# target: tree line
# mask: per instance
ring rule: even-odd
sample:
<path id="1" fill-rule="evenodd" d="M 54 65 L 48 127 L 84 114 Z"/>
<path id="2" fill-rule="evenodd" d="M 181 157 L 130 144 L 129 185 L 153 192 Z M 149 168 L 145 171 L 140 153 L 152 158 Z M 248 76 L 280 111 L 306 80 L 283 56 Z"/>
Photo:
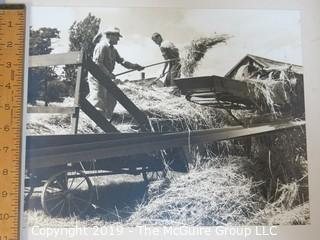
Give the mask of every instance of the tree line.
<path id="1" fill-rule="evenodd" d="M 42 100 L 47 104 L 54 101 L 62 101 L 64 97 L 74 95 L 75 84 L 76 80 L 76 66 L 67 65 L 60 69 L 61 74 L 58 75 L 56 67 L 45 67 L 29 68 L 28 75 L 28 104 L 36 104 L 37 100 Z M 76 51 L 83 50 L 90 56 L 92 56 L 94 46 L 92 40 L 99 30 L 101 19 L 96 17 L 90 13 L 82 21 L 74 21 L 69 30 L 69 51 Z M 60 31 L 56 28 L 43 27 L 38 29 L 34 29 L 30 26 L 29 51 L 29 56 L 50 54 L 54 50 L 52 46 L 53 45 L 53 41 L 60 38 Z"/>

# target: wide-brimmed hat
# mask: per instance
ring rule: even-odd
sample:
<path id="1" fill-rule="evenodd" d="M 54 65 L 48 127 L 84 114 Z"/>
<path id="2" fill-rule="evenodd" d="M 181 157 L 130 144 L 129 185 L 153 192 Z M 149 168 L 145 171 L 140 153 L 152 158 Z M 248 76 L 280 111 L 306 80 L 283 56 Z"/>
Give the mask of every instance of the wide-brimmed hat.
<path id="1" fill-rule="evenodd" d="M 107 34 L 111 33 L 112 34 L 117 34 L 120 36 L 118 37 L 123 37 L 120 33 L 120 29 L 117 27 L 113 27 L 108 29 L 103 33 Z"/>

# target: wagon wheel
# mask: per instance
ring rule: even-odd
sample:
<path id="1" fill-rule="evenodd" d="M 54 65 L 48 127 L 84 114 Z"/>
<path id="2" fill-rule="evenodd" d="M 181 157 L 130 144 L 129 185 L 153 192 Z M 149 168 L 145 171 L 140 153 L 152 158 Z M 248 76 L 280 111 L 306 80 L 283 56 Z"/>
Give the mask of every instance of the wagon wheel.
<path id="1" fill-rule="evenodd" d="M 64 170 L 50 177 L 44 187 L 41 197 L 41 203 L 44 210 L 47 215 L 54 217 L 77 216 L 83 215 L 90 208 L 92 204 L 91 204 L 94 195 L 92 183 L 87 175 L 80 171 L 74 171 Z"/>

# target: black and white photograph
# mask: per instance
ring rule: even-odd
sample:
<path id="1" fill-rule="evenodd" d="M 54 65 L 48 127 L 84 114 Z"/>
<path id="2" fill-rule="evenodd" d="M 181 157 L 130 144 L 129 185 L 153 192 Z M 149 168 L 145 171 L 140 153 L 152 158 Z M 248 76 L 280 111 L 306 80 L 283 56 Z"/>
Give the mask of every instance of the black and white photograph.
<path id="1" fill-rule="evenodd" d="M 59 228 L 119 226 L 124 227 L 197 226 L 274 226 L 311 224 L 310 217 L 305 111 L 304 72 L 301 21 L 301 12 L 292 10 L 163 8 L 54 7 L 42 6 L 31 6 L 30 13 L 26 132 L 26 151 L 24 201 L 24 219 L 27 227 L 55 227 Z"/>

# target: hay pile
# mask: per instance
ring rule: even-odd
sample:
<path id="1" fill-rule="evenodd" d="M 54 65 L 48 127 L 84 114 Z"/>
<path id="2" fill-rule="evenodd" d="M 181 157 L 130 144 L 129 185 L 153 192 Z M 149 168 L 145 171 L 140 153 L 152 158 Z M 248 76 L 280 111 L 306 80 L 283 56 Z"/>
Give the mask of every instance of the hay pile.
<path id="1" fill-rule="evenodd" d="M 222 126 L 229 121 L 229 117 L 221 110 L 194 104 L 187 101 L 182 97 L 177 97 L 171 93 L 172 89 L 168 88 L 153 86 L 149 86 L 150 82 L 141 83 L 129 82 L 125 82 L 118 85 L 129 98 L 137 105 L 139 109 L 146 113 L 156 131 L 179 131 L 193 129 L 217 128 Z M 55 134 L 71 134 L 71 119 L 69 115 L 55 114 L 28 114 L 27 125 L 27 133 L 30 135 Z M 122 132 L 128 132 L 132 131 L 131 126 L 136 124 L 130 114 L 119 104 L 117 104 L 114 114 L 113 124 Z M 103 131 L 90 119 L 84 113 L 80 113 L 79 124 L 79 133 L 102 133 Z M 62 103 L 50 103 L 51 106 L 72 106 L 73 100 L 68 98 Z M 39 102 L 38 105 L 43 104 Z"/>
<path id="2" fill-rule="evenodd" d="M 182 74 L 186 77 L 191 77 L 196 69 L 199 63 L 199 62 L 204 56 L 209 49 L 216 45 L 221 43 L 225 43 L 230 37 L 229 35 L 217 35 L 213 37 L 202 37 L 198 39 L 192 41 L 190 45 L 186 47 L 182 53 L 181 61 L 182 67 Z"/>
<path id="3" fill-rule="evenodd" d="M 67 115 L 57 114 L 28 114 L 27 122 L 26 127 L 27 135 L 59 135 L 72 134 L 71 117 Z M 79 123 L 78 134 L 100 133 L 104 132 L 100 128 L 96 127 L 95 123 L 84 114 L 80 114 Z"/>
<path id="4" fill-rule="evenodd" d="M 224 126 L 231 119 L 221 110 L 204 106 L 200 106 L 194 103 L 187 101 L 182 97 L 177 97 L 171 93 L 173 88 L 163 87 L 149 86 L 128 82 L 124 83 L 119 86 L 124 93 L 144 112 L 148 115 L 156 130 L 161 131 L 181 131 L 190 129 L 191 130 L 211 128 L 218 128 Z M 115 112 L 116 112 L 118 116 L 115 120 L 115 122 L 127 121 L 131 118 L 125 109 L 118 105 Z"/>
<path id="5" fill-rule="evenodd" d="M 281 115 L 283 113 L 290 113 L 294 116 L 302 116 L 301 111 L 301 106 L 298 113 L 296 109 L 295 103 L 300 100 L 303 96 L 297 94 L 295 85 L 288 81 L 284 81 L 270 80 L 262 81 L 254 79 L 249 79 L 241 81 L 247 85 L 244 91 L 240 92 L 233 93 L 234 95 L 243 99 L 249 100 L 255 108 L 259 114 L 264 114 L 268 113 Z"/>
<path id="6" fill-rule="evenodd" d="M 253 102 L 260 113 L 276 113 L 276 109 L 279 110 L 283 109 L 290 104 L 291 100 L 290 95 L 291 97 L 291 92 L 292 88 L 285 82 L 281 81 L 276 81 L 272 80 L 268 81 L 246 80 L 248 91 L 248 98 Z"/>
<path id="7" fill-rule="evenodd" d="M 295 86 L 296 81 L 288 81 L 268 80 L 262 81 L 254 79 L 250 79 L 243 81 L 247 84 L 248 94 L 248 98 L 253 102 L 260 113 L 266 113 L 287 112 L 291 111 L 292 112 L 295 107 L 293 106 L 297 98 L 301 99 L 301 96 L 297 96 L 296 91 L 296 84 Z"/>
<path id="8" fill-rule="evenodd" d="M 70 116 L 66 115 L 58 114 L 51 114 L 34 113 L 26 115 L 26 135 L 44 135 L 63 134 L 67 134 L 71 133 L 71 120 Z M 59 102 L 49 103 L 49 106 L 59 106 L 68 107 L 73 105 L 73 99 L 68 97 L 64 99 L 64 102 Z M 37 100 L 34 105 L 28 105 L 28 107 L 43 106 L 45 105 L 44 101 Z"/>
<path id="9" fill-rule="evenodd" d="M 274 66 L 273 68 L 267 69 L 262 68 L 254 64 L 251 66 L 247 63 L 239 68 L 233 78 L 240 81 L 247 83 L 248 93 L 248 98 L 253 102 L 260 113 L 291 112 L 295 115 L 301 115 L 305 108 L 300 106 L 304 104 L 303 85 L 303 80 L 302 76 L 295 73 L 291 68 L 291 66 L 282 68 Z"/>
<path id="10" fill-rule="evenodd" d="M 243 171 L 250 176 L 256 181 L 262 181 L 264 182 L 260 187 L 260 192 L 267 202 L 273 203 L 282 208 L 289 209 L 302 204 L 309 200 L 308 183 L 308 171 L 307 160 L 306 141 L 305 128 L 296 128 L 279 131 L 274 133 L 251 137 L 251 159 L 248 161 L 243 161 Z"/>
<path id="11" fill-rule="evenodd" d="M 270 161 L 263 159 L 265 155 L 261 154 L 260 159 L 256 160 L 244 157 L 230 156 L 223 158 L 210 156 L 206 158 L 202 155 L 198 155 L 193 161 L 190 173 L 183 175 L 174 175 L 162 180 L 158 180 L 150 184 L 145 202 L 141 203 L 125 223 L 130 226 L 148 225 L 159 226 L 200 226 L 241 225 L 308 224 L 310 220 L 308 197 L 305 159 L 293 159 L 286 155 L 290 151 L 284 143 L 276 142 L 285 154 L 280 154 L 279 158 Z M 298 179 L 301 175 L 305 176 Z"/>
<path id="12" fill-rule="evenodd" d="M 26 127 L 27 135 L 57 135 L 72 134 L 71 116 L 66 114 L 51 114 L 33 113 L 27 115 L 26 123 Z M 102 133 L 103 131 L 99 128 L 97 128 L 94 122 L 86 115 L 84 113 L 80 113 L 78 133 L 82 134 L 95 133 Z M 49 106 L 64 107 L 72 107 L 74 104 L 74 99 L 70 97 L 66 97 L 63 102 L 55 102 L 49 103 Z M 44 106 L 44 101 L 37 101 L 35 106 Z"/>
<path id="13" fill-rule="evenodd" d="M 138 206 L 137 210 L 130 218 L 127 223 L 134 226 L 141 225 L 172 225 L 177 226 L 181 225 L 192 226 L 245 225 L 257 212 L 261 203 L 258 195 L 255 194 L 253 190 L 257 184 L 238 172 L 239 167 L 235 164 L 228 164 L 220 167 L 211 167 L 203 169 L 194 169 L 188 174 L 171 179 L 171 181 L 165 180 L 152 183 L 149 187 L 149 198 L 147 204 Z"/>

